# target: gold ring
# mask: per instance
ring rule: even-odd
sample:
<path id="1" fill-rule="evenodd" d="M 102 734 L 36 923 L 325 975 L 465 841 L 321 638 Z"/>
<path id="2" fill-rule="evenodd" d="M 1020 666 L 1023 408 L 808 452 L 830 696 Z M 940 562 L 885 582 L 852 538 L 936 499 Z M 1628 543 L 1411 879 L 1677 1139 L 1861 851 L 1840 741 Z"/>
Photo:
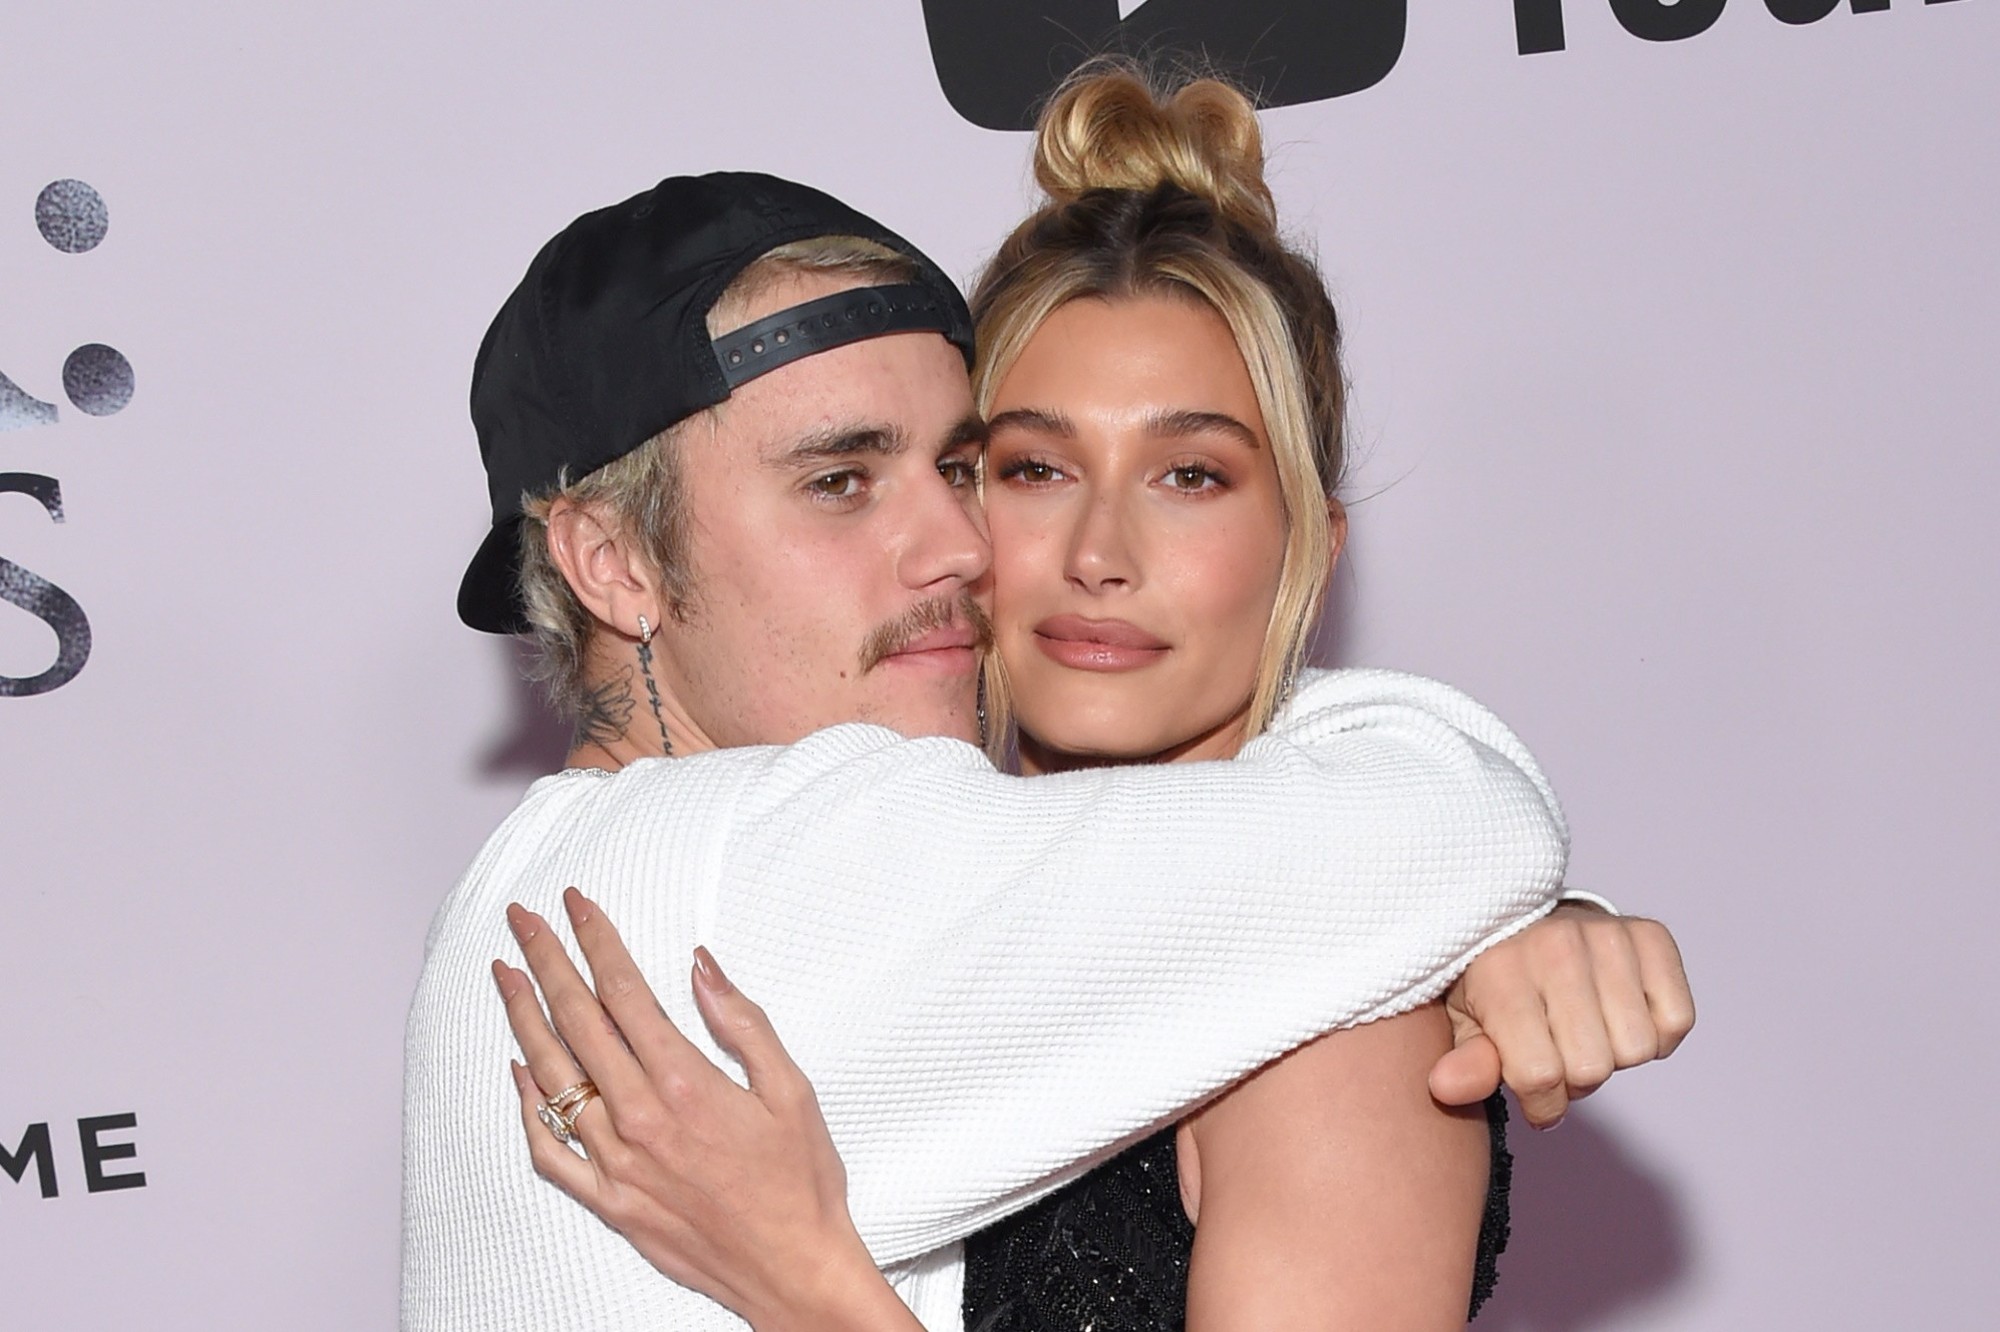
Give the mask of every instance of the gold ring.
<path id="1" fill-rule="evenodd" d="M 586 1080 L 567 1088 L 537 1107 L 536 1113 L 558 1142 L 567 1145 L 576 1139 L 574 1127 L 578 1117 L 591 1100 L 600 1096 L 592 1081 Z"/>
<path id="2" fill-rule="evenodd" d="M 586 1079 L 566 1088 L 550 1098 L 547 1103 L 551 1109 L 559 1113 L 567 1112 L 572 1106 L 598 1094 L 594 1083 Z"/>

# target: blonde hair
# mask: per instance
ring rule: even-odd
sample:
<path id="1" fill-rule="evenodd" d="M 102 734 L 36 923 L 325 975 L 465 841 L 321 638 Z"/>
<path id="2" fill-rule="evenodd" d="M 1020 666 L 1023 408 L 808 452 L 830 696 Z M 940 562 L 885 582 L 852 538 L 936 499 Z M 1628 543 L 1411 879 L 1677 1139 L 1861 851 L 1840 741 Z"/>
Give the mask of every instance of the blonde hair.
<path id="1" fill-rule="evenodd" d="M 574 593 L 548 551 L 547 524 L 552 507 L 560 500 L 601 509 L 623 531 L 631 535 L 659 574 L 669 610 L 676 619 L 685 619 L 693 604 L 694 584 L 687 546 L 688 516 L 680 464 L 681 441 L 698 427 L 713 432 L 724 403 L 675 424 L 614 461 L 572 481 L 566 474 L 550 491 L 524 496 L 520 527 L 519 592 L 533 638 L 528 675 L 542 683 L 553 706 L 567 719 L 580 718 L 586 705 L 589 647 L 603 629 Z M 873 241 L 854 236 L 824 236 L 778 245 L 746 266 L 718 297 L 706 316 L 711 337 L 738 327 L 749 307 L 785 278 L 807 273 L 845 275 L 863 284 L 910 281 L 918 268 L 907 256 Z"/>
<path id="2" fill-rule="evenodd" d="M 1250 705 L 1247 735 L 1260 733 L 1283 701 L 1322 605 L 1336 540 L 1329 506 L 1343 467 L 1345 396 L 1338 317 L 1314 261 L 1280 237 L 1254 105 L 1244 93 L 1212 77 L 1159 85 L 1129 62 L 1095 62 L 1060 87 L 1038 123 L 1033 172 L 1048 201 L 1006 237 L 970 298 L 980 352 L 973 383 L 981 411 L 1047 316 L 1071 300 L 1167 294 L 1202 301 L 1225 320 L 1242 355 L 1273 447 L 1284 510 L 1286 543 L 1280 579 Z M 989 658 L 986 679 L 988 715 L 1005 716 L 1009 692 L 997 655 Z"/>

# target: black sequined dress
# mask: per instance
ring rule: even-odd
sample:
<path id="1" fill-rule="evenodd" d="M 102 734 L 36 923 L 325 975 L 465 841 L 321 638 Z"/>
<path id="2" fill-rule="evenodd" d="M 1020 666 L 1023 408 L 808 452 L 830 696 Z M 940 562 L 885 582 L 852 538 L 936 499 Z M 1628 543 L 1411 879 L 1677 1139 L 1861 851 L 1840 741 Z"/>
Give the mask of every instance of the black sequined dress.
<path id="1" fill-rule="evenodd" d="M 1144 1140 L 1023 1211 L 972 1236 L 965 1242 L 965 1332 L 1183 1332 L 1194 1229 L 1183 1209 L 1179 1189 L 1175 1131 L 1171 1127 Z M 1492 1141 L 1492 1164 L 1469 1316 L 1475 1315 L 1495 1286 L 1497 1260 L 1508 1240 L 1508 1199 L 1512 1160 L 1504 1139 L 1508 1111 L 1498 1093 L 1485 1104 Z"/>

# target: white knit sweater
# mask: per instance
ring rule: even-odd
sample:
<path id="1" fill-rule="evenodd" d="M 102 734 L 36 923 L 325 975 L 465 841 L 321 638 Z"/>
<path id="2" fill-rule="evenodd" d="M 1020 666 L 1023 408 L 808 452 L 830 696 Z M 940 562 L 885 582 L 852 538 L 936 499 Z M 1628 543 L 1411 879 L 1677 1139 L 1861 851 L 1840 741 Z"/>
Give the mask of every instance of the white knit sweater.
<path id="1" fill-rule="evenodd" d="M 408 1332 L 654 1332 L 742 1327 L 730 1313 L 659 1275 L 617 1235 L 532 1173 L 506 1062 L 516 1052 L 486 966 L 495 956 L 518 960 L 502 909 L 517 899 L 562 925 L 559 890 L 574 883 L 604 905 L 679 1027 L 732 1072 L 696 1014 L 685 978 L 692 947 L 706 942 L 744 991 L 763 1005 L 816 1090 L 849 1174 L 851 1213 L 875 1256 L 933 1332 L 959 1328 L 960 1241 L 1281 1052 L 1325 1031 L 1401 1011 L 1437 996 L 1476 953 L 1540 915 L 1556 901 L 1568 838 L 1555 798 L 1519 741 L 1488 711 L 1443 685 L 1389 672 L 1310 672 L 1280 722 L 1232 762 L 1099 769 L 1034 779 L 1001 775 L 971 745 L 846 724 L 794 744 L 640 762 L 617 774 L 570 770 L 538 781 L 480 854 L 437 915 L 407 1037 L 402 1327 Z"/>

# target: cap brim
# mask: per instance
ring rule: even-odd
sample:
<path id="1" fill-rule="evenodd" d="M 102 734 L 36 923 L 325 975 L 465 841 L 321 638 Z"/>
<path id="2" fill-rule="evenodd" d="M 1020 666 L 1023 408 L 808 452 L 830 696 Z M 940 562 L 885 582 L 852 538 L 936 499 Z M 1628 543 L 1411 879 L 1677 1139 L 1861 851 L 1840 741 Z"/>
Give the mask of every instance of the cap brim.
<path id="1" fill-rule="evenodd" d="M 530 628 L 519 600 L 519 518 L 497 524 L 482 542 L 463 576 L 457 599 L 458 615 L 467 626 L 483 632 L 512 635 L 528 632 Z"/>

